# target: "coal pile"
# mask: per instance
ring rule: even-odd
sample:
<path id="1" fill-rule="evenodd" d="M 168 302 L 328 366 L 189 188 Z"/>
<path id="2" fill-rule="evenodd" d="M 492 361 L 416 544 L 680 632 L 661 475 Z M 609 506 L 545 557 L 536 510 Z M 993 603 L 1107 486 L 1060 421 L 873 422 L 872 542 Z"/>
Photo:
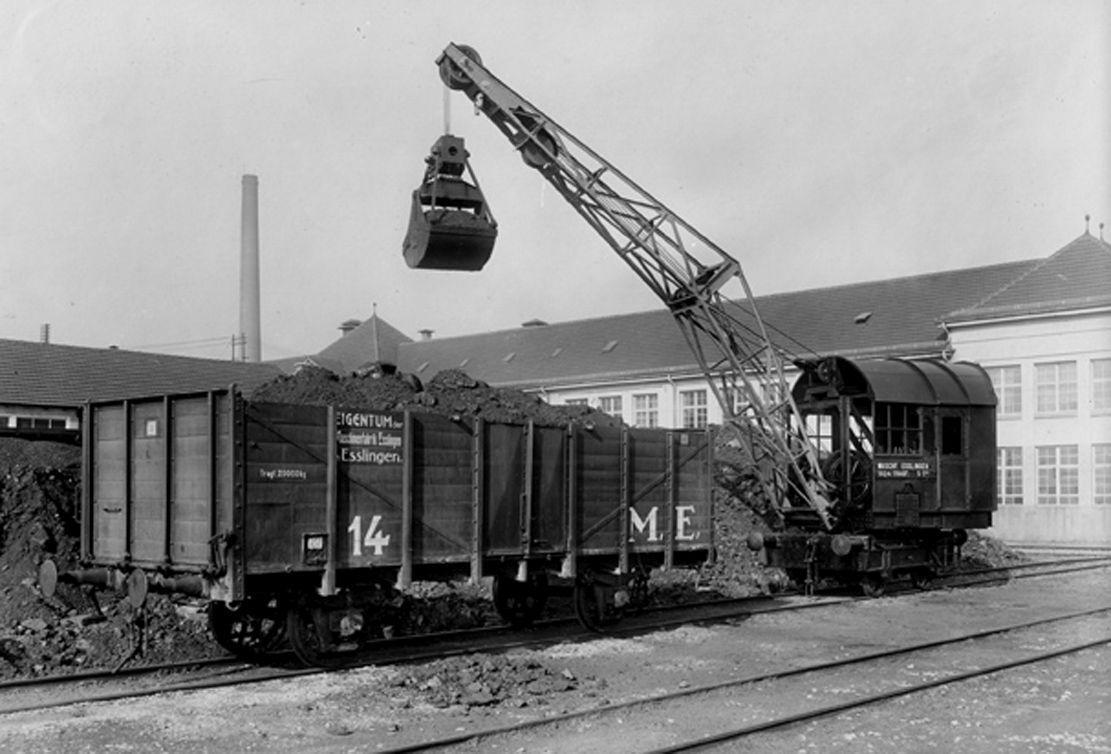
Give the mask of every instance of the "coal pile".
<path id="1" fill-rule="evenodd" d="M 522 708 L 548 706 L 562 694 L 577 692 L 580 696 L 593 697 L 606 687 L 605 680 L 592 677 L 579 678 L 568 669 L 553 670 L 537 660 L 500 656 L 475 655 L 433 661 L 424 665 L 406 668 L 393 678 L 387 691 L 394 703 L 403 708 L 424 704 L 439 708 L 458 706 Z"/>
<path id="2" fill-rule="evenodd" d="M 80 449 L 71 445 L 0 437 L 0 678 L 58 673 L 96 667 L 116 667 L 140 647 L 143 661 L 189 659 L 212 653 L 204 616 L 198 606 L 153 595 L 144 616 L 147 631 L 141 635 L 134 624 L 136 615 L 115 595 L 102 595 L 101 600 L 74 586 L 61 584 L 54 598 L 45 600 L 37 586 L 38 566 L 48 556 L 63 570 L 77 566 L 79 554 Z"/>
<path id="3" fill-rule="evenodd" d="M 621 420 L 587 406 L 551 405 L 536 396 L 512 389 L 492 387 L 458 369 L 443 370 L 424 384 L 411 376 L 385 373 L 378 369 L 364 370 L 345 376 L 317 367 L 304 367 L 292 375 L 283 375 L 255 389 L 249 396 L 252 401 L 317 405 L 331 405 L 385 411 L 410 410 L 448 416 L 466 416 L 497 422 L 522 423 L 531 420 L 542 426 L 563 426 L 571 422 L 589 422 L 597 426 L 621 426 Z"/>
<path id="4" fill-rule="evenodd" d="M 755 531 L 768 534 L 772 528 L 747 505 L 718 487 L 714 492 L 714 532 L 715 558 L 713 562 L 702 567 L 699 574 L 702 587 L 729 597 L 739 597 L 770 594 L 785 590 L 790 585 L 783 570 L 766 567 L 761 561 L 761 554 L 748 548 L 747 539 L 749 533 Z"/>
<path id="5" fill-rule="evenodd" d="M 999 540 L 983 534 L 972 529 L 968 534 L 968 539 L 961 548 L 962 565 L 969 568 L 983 568 L 1002 567 L 1025 562 L 1029 562 L 1030 558 L 1024 554 L 1015 550 Z"/>

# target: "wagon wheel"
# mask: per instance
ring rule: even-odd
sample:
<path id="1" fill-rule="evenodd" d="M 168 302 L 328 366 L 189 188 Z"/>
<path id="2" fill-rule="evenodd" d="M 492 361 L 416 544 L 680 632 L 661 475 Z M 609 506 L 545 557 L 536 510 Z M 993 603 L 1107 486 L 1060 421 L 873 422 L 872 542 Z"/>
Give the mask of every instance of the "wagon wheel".
<path id="1" fill-rule="evenodd" d="M 324 607 L 302 603 L 295 603 L 287 611 L 286 629 L 291 647 L 299 660 L 306 666 L 328 668 L 341 667 L 351 659 L 353 646 L 341 646 L 336 642 L 340 638 L 330 626 L 328 610 Z"/>
<path id="2" fill-rule="evenodd" d="M 849 451 L 848 487 L 843 490 L 843 498 L 849 505 L 855 505 L 866 502 L 871 490 L 871 462 L 867 455 L 854 449 Z M 843 454 L 839 452 L 833 454 L 823 465 L 822 472 L 826 479 L 839 486 L 844 482 L 844 470 L 845 460 Z"/>
<path id="3" fill-rule="evenodd" d="M 548 582 L 546 573 L 539 572 L 530 574 L 527 582 L 523 583 L 517 581 L 512 574 L 500 574 L 495 577 L 493 587 L 493 599 L 495 608 L 500 616 L 513 627 L 519 628 L 531 625 L 543 611 L 548 595 Z"/>
<path id="4" fill-rule="evenodd" d="M 624 616 L 624 607 L 616 604 L 614 587 L 600 582 L 591 576 L 581 576 L 576 580 L 573 597 L 575 614 L 581 625 L 587 630 L 602 633 L 610 626 L 618 622 Z"/>
<path id="5" fill-rule="evenodd" d="M 935 573 L 930 569 L 924 567 L 915 569 L 910 574 L 910 580 L 913 587 L 922 590 L 926 590 L 930 588 L 932 584 Z"/>
<path id="6" fill-rule="evenodd" d="M 650 579 L 649 572 L 643 567 L 637 566 L 630 574 L 630 580 L 628 585 L 629 599 L 629 606 L 635 611 L 639 611 L 647 608 L 649 599 L 649 593 Z"/>
<path id="7" fill-rule="evenodd" d="M 885 590 L 885 581 L 881 576 L 873 575 L 867 575 L 861 578 L 860 585 L 862 594 L 867 597 L 874 598 L 882 596 Z"/>
<path id="8" fill-rule="evenodd" d="M 280 606 L 275 599 L 268 602 L 231 607 L 225 602 L 213 601 L 208 604 L 208 617 L 209 627 L 217 643 L 238 657 L 252 661 L 260 659 L 277 648 L 284 637 L 285 625 Z"/>

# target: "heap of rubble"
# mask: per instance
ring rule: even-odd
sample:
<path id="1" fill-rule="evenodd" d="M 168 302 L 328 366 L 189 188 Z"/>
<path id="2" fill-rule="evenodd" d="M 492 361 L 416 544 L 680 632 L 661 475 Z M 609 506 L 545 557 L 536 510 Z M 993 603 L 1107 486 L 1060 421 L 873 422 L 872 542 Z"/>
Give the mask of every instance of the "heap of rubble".
<path id="1" fill-rule="evenodd" d="M 143 617 L 148 625 L 142 635 L 133 624 L 136 616 L 124 603 L 111 595 L 98 600 L 92 592 L 61 583 L 55 596 L 45 600 L 37 586 L 38 566 L 45 557 L 52 558 L 62 570 L 77 566 L 79 555 L 80 448 L 53 442 L 0 438 L 0 678 L 58 673 L 92 667 L 114 667 L 142 649 L 144 661 L 168 661 L 205 656 L 219 651 L 208 639 L 204 614 L 197 604 L 153 595 Z"/>
<path id="2" fill-rule="evenodd" d="M 439 708 L 458 706 L 467 708 L 495 706 L 518 708 L 549 705 L 555 695 L 571 692 L 584 696 L 594 696 L 607 686 L 605 680 L 592 677 L 579 678 L 568 669 L 553 670 L 537 660 L 500 655 L 476 655 L 438 660 L 422 665 L 405 668 L 391 680 L 388 692 L 395 704 L 404 707 L 426 704 Z"/>

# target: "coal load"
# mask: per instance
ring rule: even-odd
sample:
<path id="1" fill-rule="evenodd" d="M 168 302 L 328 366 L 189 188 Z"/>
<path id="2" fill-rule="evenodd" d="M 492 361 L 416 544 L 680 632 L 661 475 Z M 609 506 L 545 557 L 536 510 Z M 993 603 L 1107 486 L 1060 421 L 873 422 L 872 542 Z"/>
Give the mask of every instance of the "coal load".
<path id="1" fill-rule="evenodd" d="M 524 423 L 531 421 L 542 426 L 564 426 L 573 422 L 597 426 L 620 427 L 622 421 L 588 406 L 547 404 L 538 396 L 507 388 L 495 388 L 457 369 L 443 370 L 424 384 L 411 376 L 386 373 L 378 369 L 362 370 L 344 377 L 319 367 L 303 367 L 294 374 L 281 376 L 255 389 L 248 397 L 251 401 L 347 407 L 384 411 L 417 411 L 452 417 L 471 417 L 493 422 Z"/>

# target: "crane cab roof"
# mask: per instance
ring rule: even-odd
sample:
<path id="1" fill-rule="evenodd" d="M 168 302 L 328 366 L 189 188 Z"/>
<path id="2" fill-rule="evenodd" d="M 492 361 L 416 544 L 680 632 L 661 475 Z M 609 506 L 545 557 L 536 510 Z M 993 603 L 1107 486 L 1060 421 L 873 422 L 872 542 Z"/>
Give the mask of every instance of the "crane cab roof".
<path id="1" fill-rule="evenodd" d="M 971 362 L 951 362 L 938 359 L 902 359 L 898 358 L 855 360 L 836 356 L 795 362 L 802 371 L 791 392 L 797 403 L 841 395 L 867 397 L 877 402 L 901 403 L 942 406 L 996 406 L 996 396 L 989 377 L 983 368 Z"/>

